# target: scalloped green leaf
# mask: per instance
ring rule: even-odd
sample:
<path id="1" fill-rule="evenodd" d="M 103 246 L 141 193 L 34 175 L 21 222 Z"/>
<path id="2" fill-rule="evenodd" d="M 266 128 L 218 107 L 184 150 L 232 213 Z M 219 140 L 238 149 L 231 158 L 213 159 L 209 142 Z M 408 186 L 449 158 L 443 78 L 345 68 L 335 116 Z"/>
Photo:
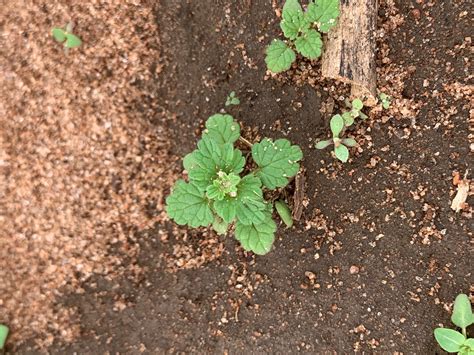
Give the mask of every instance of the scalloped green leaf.
<path id="1" fill-rule="evenodd" d="M 221 144 L 229 143 L 233 144 L 240 136 L 240 125 L 235 121 L 231 115 L 227 114 L 215 114 L 210 116 L 206 122 L 206 128 L 203 133 L 203 137 L 208 137 L 215 141 L 216 143 Z"/>
<path id="2" fill-rule="evenodd" d="M 287 0 L 284 5 L 282 15 L 282 21 L 280 22 L 280 26 L 283 32 L 285 37 L 292 40 L 296 39 L 299 33 L 305 31 L 309 28 L 309 24 L 306 20 L 301 6 L 298 0 Z"/>
<path id="3" fill-rule="evenodd" d="M 295 46 L 297 51 L 305 57 L 311 59 L 315 59 L 321 56 L 321 53 L 323 44 L 320 33 L 313 29 L 310 29 L 300 36 L 295 40 Z"/>
<path id="4" fill-rule="evenodd" d="M 299 170 L 300 166 L 298 163 L 302 158 L 303 154 L 300 147 L 296 145 L 292 145 L 287 139 L 279 139 L 274 142 L 271 139 L 267 138 L 258 143 L 254 144 L 252 148 L 252 157 L 259 167 L 256 174 L 261 180 L 264 186 L 270 189 L 274 189 L 278 187 L 285 187 L 288 183 L 288 179 L 296 175 Z"/>
<path id="5" fill-rule="evenodd" d="M 63 29 L 59 28 L 53 28 L 51 32 L 52 32 L 52 35 L 57 42 L 61 42 L 61 43 L 65 41 L 66 39 L 66 33 Z"/>
<path id="6" fill-rule="evenodd" d="M 317 23 L 318 27 L 321 32 L 326 33 L 333 27 L 337 24 L 337 19 L 339 15 L 339 0 L 316 0 L 309 3 L 305 16 L 307 21 L 310 22 Z"/>
<path id="7" fill-rule="evenodd" d="M 452 323 L 461 328 L 465 328 L 469 326 L 473 323 L 473 316 L 471 304 L 469 297 L 465 294 L 459 294 L 456 298 L 454 302 L 453 310 L 451 318 Z"/>
<path id="8" fill-rule="evenodd" d="M 208 226 L 213 222 L 214 218 L 211 209 L 203 191 L 198 188 L 194 183 L 187 183 L 182 180 L 178 180 L 175 185 L 172 192 L 166 199 L 166 211 L 169 217 L 173 219 L 178 225 L 187 225 L 191 227 Z"/>
<path id="9" fill-rule="evenodd" d="M 271 249 L 275 238 L 274 234 L 277 227 L 275 223 L 271 217 L 271 213 L 267 212 L 264 220 L 258 224 L 245 225 L 237 221 L 235 233 L 236 238 L 241 244 L 246 251 L 251 251 L 258 255 L 263 255 L 268 253 Z"/>
<path id="10" fill-rule="evenodd" d="M 344 127 L 344 121 L 341 115 L 337 114 L 333 116 L 330 121 L 330 127 L 333 137 L 335 138 L 339 137 L 339 135 Z"/>
<path id="11" fill-rule="evenodd" d="M 82 43 L 81 39 L 75 35 L 71 33 L 66 33 L 66 39 L 65 46 L 68 48 L 74 48 L 79 47 Z"/>
<path id="12" fill-rule="evenodd" d="M 334 152 L 337 158 L 342 162 L 347 162 L 349 157 L 349 151 L 347 147 L 345 145 L 341 144 L 339 146 L 335 147 Z"/>
<path id="13" fill-rule="evenodd" d="M 458 352 L 463 344 L 465 340 L 464 335 L 454 330 L 446 328 L 436 328 L 434 331 L 435 338 L 442 349 L 448 352 Z"/>
<path id="14" fill-rule="evenodd" d="M 286 45 L 286 43 L 280 40 L 275 40 L 266 48 L 266 56 L 265 61 L 269 70 L 274 73 L 279 73 L 288 70 L 296 59 L 296 55 L 294 51 Z"/>
<path id="15" fill-rule="evenodd" d="M 228 230 L 229 224 L 216 215 L 212 224 L 212 227 L 217 234 L 222 235 L 226 234 L 227 230 Z"/>

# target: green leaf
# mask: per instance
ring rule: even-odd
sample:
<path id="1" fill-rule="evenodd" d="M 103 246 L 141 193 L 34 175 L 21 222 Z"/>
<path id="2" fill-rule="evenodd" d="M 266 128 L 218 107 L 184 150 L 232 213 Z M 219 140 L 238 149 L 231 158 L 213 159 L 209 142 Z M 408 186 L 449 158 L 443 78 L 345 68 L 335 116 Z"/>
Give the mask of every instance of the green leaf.
<path id="1" fill-rule="evenodd" d="M 474 338 L 469 338 L 464 341 L 463 345 L 469 347 L 473 352 L 474 350 Z"/>
<path id="2" fill-rule="evenodd" d="M 215 216 L 213 221 L 212 226 L 214 230 L 217 234 L 222 235 L 226 234 L 229 224 L 221 219 L 220 217 L 216 216 Z"/>
<path id="3" fill-rule="evenodd" d="M 237 186 L 240 181 L 240 177 L 233 173 L 227 174 L 222 171 L 218 171 L 216 179 L 214 179 L 212 185 L 207 186 L 206 193 L 207 197 L 212 200 L 223 200 L 225 196 L 233 197 L 237 196 Z"/>
<path id="4" fill-rule="evenodd" d="M 316 2 L 313 1 L 309 3 L 306 14 L 306 18 L 308 22 L 314 22 L 318 24 L 318 27 L 321 32 L 326 33 L 333 27 L 337 24 L 337 18 L 339 15 L 339 0 L 316 0 Z"/>
<path id="5" fill-rule="evenodd" d="M 316 149 L 323 149 L 327 147 L 333 143 L 333 140 L 331 139 L 327 140 L 325 140 L 317 142 L 315 146 Z"/>
<path id="6" fill-rule="evenodd" d="M 384 109 L 388 109 L 390 106 L 390 101 L 384 101 L 383 100 L 382 105 Z"/>
<path id="7" fill-rule="evenodd" d="M 465 340 L 464 335 L 454 330 L 446 328 L 436 328 L 434 331 L 434 335 L 438 343 L 442 349 L 448 352 L 458 352 L 463 344 Z"/>
<path id="8" fill-rule="evenodd" d="M 4 348 L 9 331 L 9 329 L 6 325 L 0 324 L 0 350 L 2 350 Z"/>
<path id="9" fill-rule="evenodd" d="M 353 147 L 357 146 L 357 142 L 352 138 L 344 138 L 343 140 L 342 138 L 342 142 L 345 146 L 349 147 Z"/>
<path id="10" fill-rule="evenodd" d="M 346 163 L 349 157 L 349 152 L 347 148 L 347 147 L 342 144 L 338 145 L 340 146 L 335 147 L 334 151 L 336 156 L 339 160 Z"/>
<path id="11" fill-rule="evenodd" d="M 219 144 L 208 136 L 204 136 L 198 143 L 198 149 L 187 155 L 184 160 L 183 164 L 188 172 L 189 178 L 192 182 L 196 184 L 200 189 L 205 190 L 217 177 L 218 172 L 222 171 L 228 174 L 233 173 L 237 175 L 242 171 L 245 164 L 245 159 L 242 155 L 241 151 L 233 148 L 232 144 L 228 143 L 224 144 Z"/>
<path id="12" fill-rule="evenodd" d="M 279 139 L 274 142 L 270 139 L 266 138 L 262 142 L 254 144 L 252 148 L 252 157 L 259 167 L 256 174 L 261 180 L 264 186 L 270 189 L 274 189 L 278 187 L 285 187 L 288 183 L 288 179 L 296 175 L 299 170 L 299 165 L 297 162 L 302 159 L 303 155 L 300 147 L 296 145 L 292 145 L 287 139 Z"/>
<path id="13" fill-rule="evenodd" d="M 235 121 L 231 115 L 225 114 L 215 114 L 210 116 L 206 122 L 206 129 L 203 133 L 203 137 L 208 137 L 215 141 L 217 144 L 233 143 L 239 139 L 240 135 L 240 125 Z"/>
<path id="14" fill-rule="evenodd" d="M 321 39 L 321 34 L 312 28 L 305 33 L 297 38 L 295 42 L 295 46 L 297 51 L 305 57 L 311 59 L 315 59 L 320 57 L 323 43 Z"/>
<path id="15" fill-rule="evenodd" d="M 357 98 L 352 101 L 352 108 L 353 108 L 358 111 L 360 111 L 363 107 L 363 102 L 359 99 Z"/>
<path id="16" fill-rule="evenodd" d="M 290 208 L 288 206 L 285 202 L 281 201 L 276 201 L 275 203 L 275 207 L 277 211 L 277 212 L 282 220 L 286 225 L 289 228 L 293 226 L 293 221 Z"/>
<path id="17" fill-rule="evenodd" d="M 248 225 L 252 223 L 261 223 L 265 217 L 265 211 L 267 208 L 267 204 L 263 197 L 263 193 L 261 188 L 262 182 L 259 178 L 253 175 L 247 175 L 242 179 L 237 188 L 236 209 L 237 220 L 242 224 Z"/>
<path id="18" fill-rule="evenodd" d="M 339 135 L 344 127 L 344 121 L 341 115 L 337 114 L 332 117 L 330 123 L 330 127 L 334 138 L 340 137 L 339 136 Z"/>
<path id="19" fill-rule="evenodd" d="M 261 255 L 267 254 L 271 249 L 274 239 L 274 234 L 276 230 L 276 225 L 271 217 L 271 213 L 267 212 L 265 218 L 261 223 L 257 224 L 245 225 L 239 222 L 236 225 L 235 235 L 237 240 L 239 240 L 243 248 L 247 251 L 252 251 L 256 254 Z"/>
<path id="20" fill-rule="evenodd" d="M 214 219 L 208 201 L 205 197 L 204 192 L 200 190 L 197 186 L 191 183 L 186 183 L 182 180 L 178 180 L 172 192 L 166 199 L 166 209 L 168 216 L 174 220 L 178 225 L 187 225 L 191 227 L 207 226 L 212 223 Z"/>
<path id="21" fill-rule="evenodd" d="M 237 199 L 235 198 L 230 197 L 226 196 L 223 200 L 218 201 L 220 200 L 214 201 L 214 202 L 213 206 L 215 211 L 225 222 L 230 223 L 235 219 L 236 215 L 237 203 Z"/>
<path id="22" fill-rule="evenodd" d="M 344 122 L 345 126 L 347 127 L 351 126 L 354 122 L 354 118 L 351 113 L 352 112 L 344 112 L 342 115 Z"/>
<path id="23" fill-rule="evenodd" d="M 266 48 L 266 56 L 265 60 L 268 69 L 274 73 L 279 73 L 288 70 L 296 59 L 296 55 L 294 51 L 286 45 L 283 41 L 279 40 L 275 40 Z"/>
<path id="24" fill-rule="evenodd" d="M 298 36 L 299 32 L 307 30 L 309 26 L 309 24 L 306 20 L 301 6 L 297 0 L 287 0 L 283 8 L 282 17 L 282 21 L 280 22 L 280 26 L 285 36 L 289 39 L 294 40 Z"/>
<path id="25" fill-rule="evenodd" d="M 470 299 L 467 295 L 463 294 L 459 294 L 456 298 L 454 302 L 453 311 L 451 318 L 452 323 L 461 328 L 466 328 L 472 324 L 473 320 L 473 316 Z"/>
<path id="26" fill-rule="evenodd" d="M 66 33 L 66 41 L 65 46 L 68 48 L 72 48 L 79 47 L 82 43 L 81 39 L 73 34 L 71 33 Z"/>
<path id="27" fill-rule="evenodd" d="M 52 34 L 54 38 L 57 42 L 64 42 L 66 39 L 66 34 L 64 30 L 60 28 L 53 28 L 52 30 Z"/>

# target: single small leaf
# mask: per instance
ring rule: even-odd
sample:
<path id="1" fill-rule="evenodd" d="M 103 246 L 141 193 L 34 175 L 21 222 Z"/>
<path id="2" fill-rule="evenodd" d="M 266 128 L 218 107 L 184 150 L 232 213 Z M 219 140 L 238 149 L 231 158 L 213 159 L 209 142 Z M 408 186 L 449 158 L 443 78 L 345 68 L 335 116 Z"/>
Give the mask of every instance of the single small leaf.
<path id="1" fill-rule="evenodd" d="M 232 97 L 231 104 L 234 105 L 238 105 L 240 104 L 240 100 L 238 98 L 234 97 L 233 99 Z"/>
<path id="2" fill-rule="evenodd" d="M 349 152 L 347 148 L 347 147 L 342 144 L 338 145 L 340 146 L 335 147 L 334 151 L 337 158 L 341 161 L 345 163 L 348 160 L 349 156 Z"/>
<path id="3" fill-rule="evenodd" d="M 305 16 L 308 22 L 314 22 L 318 24 L 318 27 L 321 32 L 326 33 L 333 27 L 337 24 L 337 19 L 339 15 L 339 0 L 316 0 L 316 2 L 312 1 L 308 4 L 307 12 L 306 12 Z"/>
<path id="4" fill-rule="evenodd" d="M 359 99 L 357 98 L 352 101 L 352 106 L 355 110 L 360 111 L 363 107 L 363 102 Z"/>
<path id="5" fill-rule="evenodd" d="M 329 139 L 330 140 L 325 140 L 317 142 L 315 146 L 316 149 L 323 149 L 327 147 L 333 143 L 333 140 Z"/>
<path id="6" fill-rule="evenodd" d="M 66 39 L 66 34 L 64 30 L 60 28 L 53 28 L 52 30 L 52 34 L 54 38 L 57 42 L 64 42 Z"/>
<path id="7" fill-rule="evenodd" d="M 344 121 L 341 115 L 337 114 L 332 117 L 330 123 L 330 127 L 334 138 L 339 137 L 339 135 L 344 127 Z"/>
<path id="8" fill-rule="evenodd" d="M 6 325 L 0 324 L 0 350 L 2 350 L 4 348 L 9 331 L 9 329 Z"/>
<path id="9" fill-rule="evenodd" d="M 442 349 L 448 352 L 458 352 L 463 344 L 465 340 L 464 335 L 454 330 L 446 328 L 436 328 L 434 331 L 435 338 Z"/>
<path id="10" fill-rule="evenodd" d="M 290 141 L 283 139 L 279 139 L 274 142 L 271 139 L 267 138 L 258 143 L 254 144 L 252 148 L 252 157 L 259 167 L 256 174 L 261 180 L 264 186 L 270 189 L 274 189 L 278 187 L 285 187 L 288 183 L 288 179 L 296 175 L 300 167 L 298 163 L 302 158 L 303 154 L 300 147 L 296 145 L 291 145 Z"/>
<path id="11" fill-rule="evenodd" d="M 72 48 L 79 47 L 82 43 L 81 39 L 75 35 L 71 33 L 66 33 L 66 41 L 65 46 L 68 48 Z"/>
<path id="12" fill-rule="evenodd" d="M 289 228 L 293 226 L 293 221 L 290 208 L 288 206 L 285 202 L 281 201 L 276 201 L 275 203 L 275 207 L 277 212 L 282 220 L 286 225 Z"/>
<path id="13" fill-rule="evenodd" d="M 289 39 L 294 40 L 298 36 L 299 32 L 304 31 L 310 26 L 305 19 L 304 13 L 298 0 L 287 0 L 284 5 L 282 15 L 282 21 L 280 22 L 280 26 L 285 36 Z"/>
<path id="14" fill-rule="evenodd" d="M 344 112 L 342 115 L 344 122 L 345 126 L 347 127 L 351 126 L 354 122 L 354 118 L 351 113 L 352 112 Z"/>
<path id="15" fill-rule="evenodd" d="M 178 225 L 187 225 L 191 227 L 207 226 L 213 222 L 213 216 L 208 202 L 203 192 L 198 187 L 191 183 L 186 183 L 182 180 L 178 180 L 175 185 L 171 194 L 166 199 L 166 211 L 169 217 L 173 219 Z"/>
<path id="16" fill-rule="evenodd" d="M 265 217 L 265 212 L 268 207 L 263 197 L 263 193 L 261 188 L 262 182 L 256 175 L 246 175 L 241 181 L 237 187 L 236 208 L 236 215 L 238 222 L 245 225 L 249 225 L 253 223 L 261 223 Z"/>
<path id="17" fill-rule="evenodd" d="M 227 222 L 223 221 L 220 217 L 216 216 L 215 216 L 212 226 L 214 230 L 217 234 L 222 235 L 226 234 L 228 227 L 229 226 Z"/>
<path id="18" fill-rule="evenodd" d="M 320 33 L 313 29 L 310 29 L 296 39 L 295 44 L 296 50 L 305 57 L 311 59 L 315 59 L 321 56 L 321 50 L 323 44 Z"/>
<path id="19" fill-rule="evenodd" d="M 236 198 L 233 198 L 228 196 L 223 199 L 223 200 L 218 201 L 220 200 L 214 201 L 214 202 L 213 206 L 215 211 L 225 222 L 230 223 L 234 220 L 236 216 L 237 202 Z"/>
<path id="20" fill-rule="evenodd" d="M 390 106 L 390 101 L 384 101 L 383 100 L 382 105 L 384 109 L 388 109 Z"/>
<path id="21" fill-rule="evenodd" d="M 266 48 L 266 56 L 265 61 L 269 70 L 274 73 L 279 73 L 288 70 L 296 59 L 296 55 L 294 51 L 286 45 L 283 41 L 279 40 L 275 40 Z"/>
<path id="22" fill-rule="evenodd" d="M 208 137 L 214 140 L 217 144 L 233 143 L 239 139 L 240 135 L 240 125 L 235 121 L 231 115 L 227 114 L 215 114 L 210 116 L 206 122 L 206 129 L 203 133 L 203 137 Z"/>
<path id="23" fill-rule="evenodd" d="M 274 239 L 274 234 L 276 230 L 276 225 L 271 216 L 267 211 L 265 219 L 261 223 L 257 224 L 245 225 L 237 221 L 235 233 L 236 238 L 241 244 L 244 249 L 248 251 L 251 251 L 258 255 L 263 255 L 268 253 L 271 249 Z"/>
<path id="24" fill-rule="evenodd" d="M 456 298 L 454 302 L 453 311 L 451 318 L 452 323 L 461 328 L 466 328 L 471 325 L 473 320 L 471 304 L 469 297 L 465 294 L 459 294 Z"/>
<path id="25" fill-rule="evenodd" d="M 463 346 L 467 346 L 472 351 L 474 351 L 474 338 L 469 338 L 464 341 Z"/>
<path id="26" fill-rule="evenodd" d="M 357 141 L 356 143 L 355 139 L 351 138 L 344 138 L 343 140 L 342 138 L 342 142 L 345 146 L 349 147 L 353 147 L 357 146 Z"/>

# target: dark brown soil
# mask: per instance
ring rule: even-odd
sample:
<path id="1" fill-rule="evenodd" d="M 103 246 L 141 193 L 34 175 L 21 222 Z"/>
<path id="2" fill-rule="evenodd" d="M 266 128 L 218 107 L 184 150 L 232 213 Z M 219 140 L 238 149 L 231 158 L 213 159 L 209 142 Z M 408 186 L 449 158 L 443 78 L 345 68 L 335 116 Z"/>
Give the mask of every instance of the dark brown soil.
<path id="1" fill-rule="evenodd" d="M 220 239 L 206 231 L 173 233 L 173 224 L 140 234 L 141 251 L 137 263 L 146 270 L 139 280 L 125 278 L 113 282 L 97 277 L 84 284 L 85 294 L 68 296 L 61 300 L 63 307 L 77 307 L 83 336 L 71 345 L 56 344 L 48 350 L 52 353 L 228 353 L 268 353 L 382 351 L 425 354 L 440 352 L 431 333 L 440 324 L 449 325 L 449 307 L 456 294 L 473 292 L 471 210 L 456 214 L 450 208 L 453 191 L 452 172 L 464 173 L 472 161 L 469 143 L 469 107 L 465 97 L 455 99 L 445 85 L 468 86 L 470 40 L 466 40 L 472 33 L 469 1 L 409 1 L 381 2 L 380 23 L 388 23 L 397 15 L 404 20 L 400 27 L 385 36 L 380 45 L 391 50 L 379 57 L 380 75 L 379 87 L 391 88 L 385 56 L 394 65 L 409 72 L 400 97 L 418 104 L 419 112 L 402 117 L 376 114 L 371 121 L 361 122 L 353 133 L 363 145 L 350 162 L 344 165 L 335 161 L 328 151 L 317 151 L 312 146 L 314 139 L 327 135 L 329 114 L 320 112 L 321 107 L 335 99 L 337 108 L 345 88 L 327 81 L 313 84 L 295 83 L 291 75 L 265 79 L 264 48 L 271 38 L 279 35 L 278 20 L 270 1 L 194 1 L 162 0 L 156 12 L 163 53 L 161 79 L 157 84 L 158 105 L 174 120 L 174 153 L 181 156 L 193 149 L 205 119 L 222 108 L 228 93 L 234 89 L 242 104 L 228 110 L 246 128 L 249 140 L 259 136 L 286 137 L 303 148 L 308 204 L 301 219 L 290 231 L 280 227 L 274 249 L 268 255 L 259 257 L 244 253 L 231 235 Z M 117 298 L 127 305 L 121 312 L 117 310 Z M 26 344 L 18 351 L 25 354 L 29 348 Z M 396 7 L 399 14 L 390 13 Z"/>

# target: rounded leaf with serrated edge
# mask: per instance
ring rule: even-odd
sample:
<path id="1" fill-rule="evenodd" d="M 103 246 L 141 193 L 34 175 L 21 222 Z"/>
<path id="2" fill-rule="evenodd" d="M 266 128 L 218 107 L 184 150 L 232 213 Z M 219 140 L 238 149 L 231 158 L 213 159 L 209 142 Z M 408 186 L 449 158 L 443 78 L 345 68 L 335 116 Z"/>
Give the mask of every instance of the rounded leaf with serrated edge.
<path id="1" fill-rule="evenodd" d="M 435 338 L 442 349 L 448 352 L 458 352 L 463 344 L 465 340 L 464 335 L 454 330 L 446 328 L 436 328 L 434 331 Z"/>
<path id="2" fill-rule="evenodd" d="M 454 302 L 453 310 L 451 318 L 452 323 L 461 328 L 465 328 L 471 325 L 473 321 L 473 316 L 470 299 L 467 295 L 463 294 L 459 294 L 456 298 Z"/>
<path id="3" fill-rule="evenodd" d="M 315 148 L 318 149 L 323 149 L 327 147 L 333 143 L 333 140 L 322 140 L 324 141 L 320 141 L 316 143 Z"/>
<path id="4" fill-rule="evenodd" d="M 270 251 L 274 241 L 274 234 L 276 230 L 276 223 L 271 219 L 271 214 L 267 213 L 265 220 L 258 224 L 244 225 L 238 222 L 236 224 L 235 236 L 245 250 L 254 252 L 255 254 L 262 255 L 266 254 Z"/>
<path id="5" fill-rule="evenodd" d="M 293 40 L 297 37 L 300 31 L 305 31 L 309 27 L 309 23 L 305 19 L 305 17 L 301 6 L 298 0 L 287 0 L 283 6 L 282 17 L 282 21 L 280 22 L 280 26 L 286 38 Z"/>
<path id="6" fill-rule="evenodd" d="M 356 110 L 360 111 L 363 107 L 363 102 L 359 99 L 354 99 L 352 102 L 352 107 Z"/>
<path id="7" fill-rule="evenodd" d="M 63 29 L 59 28 L 53 28 L 52 30 L 52 34 L 54 38 L 57 42 L 64 42 L 66 39 L 66 33 Z"/>
<path id="8" fill-rule="evenodd" d="M 342 138 L 342 142 L 345 146 L 349 147 L 353 147 L 357 146 L 357 141 L 356 143 L 355 139 L 351 138 L 344 138 L 343 140 Z"/>
<path id="9" fill-rule="evenodd" d="M 224 221 L 220 218 L 217 216 L 216 215 L 212 224 L 212 227 L 217 234 L 222 235 L 226 234 L 228 227 L 228 223 Z"/>
<path id="10" fill-rule="evenodd" d="M 309 59 L 315 59 L 321 56 L 321 50 L 323 44 L 320 33 L 313 29 L 310 29 L 300 36 L 295 40 L 295 46 L 297 51 L 305 57 Z"/>
<path id="11" fill-rule="evenodd" d="M 237 187 L 236 206 L 236 216 L 238 221 L 243 224 L 248 225 L 252 223 L 261 223 L 265 217 L 265 212 L 267 208 L 267 204 L 263 197 L 263 193 L 261 188 L 262 184 L 261 180 L 257 176 L 251 175 L 246 175 L 241 181 Z"/>
<path id="12" fill-rule="evenodd" d="M 341 115 L 337 114 L 332 117 L 330 122 L 330 126 L 333 137 L 338 137 L 344 127 L 344 121 Z"/>
<path id="13" fill-rule="evenodd" d="M 348 160 L 349 156 L 349 152 L 347 148 L 347 147 L 342 144 L 338 145 L 340 146 L 335 147 L 334 152 L 337 158 L 341 161 L 345 163 Z"/>
<path id="14" fill-rule="evenodd" d="M 208 202 L 203 192 L 198 187 L 191 183 L 187 183 L 182 180 L 178 180 L 175 185 L 171 194 L 166 199 L 166 211 L 169 217 L 173 219 L 178 225 L 187 225 L 191 227 L 208 226 L 213 222 L 213 215 Z"/>
<path id="15" fill-rule="evenodd" d="M 266 48 L 266 56 L 265 61 L 269 70 L 274 73 L 279 73 L 288 70 L 296 59 L 296 55 L 294 51 L 286 45 L 283 41 L 279 40 L 275 40 Z"/>
<path id="16" fill-rule="evenodd" d="M 285 187 L 288 183 L 288 179 L 296 175 L 300 167 L 298 163 L 302 159 L 303 155 L 300 147 L 296 145 L 292 145 L 287 139 L 279 139 L 274 142 L 271 139 L 267 138 L 258 143 L 254 144 L 252 148 L 252 157 L 258 166 L 256 174 L 261 180 L 264 186 L 270 189 L 274 189 L 278 187 Z"/>
<path id="17" fill-rule="evenodd" d="M 290 208 L 288 206 L 285 202 L 281 201 L 276 201 L 275 203 L 275 207 L 278 214 L 282 220 L 286 225 L 289 228 L 293 226 L 293 221 Z"/>
<path id="18" fill-rule="evenodd" d="M 210 138 L 219 144 L 231 143 L 232 144 L 237 141 L 240 136 L 240 125 L 235 121 L 231 115 L 227 114 L 215 114 L 210 116 L 206 122 L 206 129 L 203 133 L 203 137 L 206 136 Z"/>
<path id="19" fill-rule="evenodd" d="M 66 39 L 65 46 L 68 48 L 74 48 L 79 47 L 82 43 L 81 39 L 75 35 L 70 33 L 66 33 Z"/>
<path id="20" fill-rule="evenodd" d="M 308 4 L 307 10 L 305 16 L 306 20 L 309 22 L 317 23 L 320 31 L 326 33 L 333 27 L 337 24 L 337 19 L 339 15 L 339 0 L 317 0 L 316 2 L 312 1 Z"/>

